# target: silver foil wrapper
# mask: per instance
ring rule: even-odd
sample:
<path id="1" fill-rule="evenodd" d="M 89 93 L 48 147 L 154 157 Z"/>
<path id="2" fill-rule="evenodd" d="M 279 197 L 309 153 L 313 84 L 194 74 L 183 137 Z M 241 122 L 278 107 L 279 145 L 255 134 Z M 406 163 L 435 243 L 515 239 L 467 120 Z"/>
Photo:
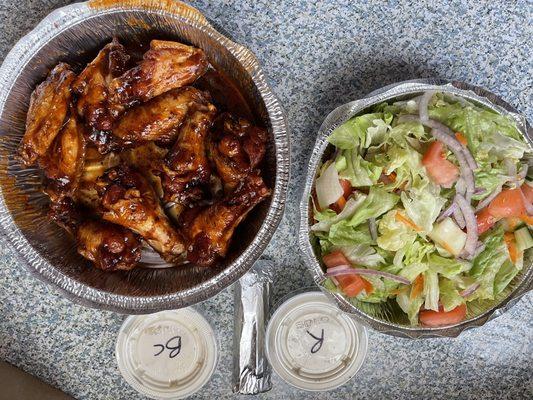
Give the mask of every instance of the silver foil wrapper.
<path id="1" fill-rule="evenodd" d="M 234 341 L 233 380 L 233 392 L 243 394 L 256 394 L 270 390 L 272 386 L 271 381 L 271 369 L 265 354 L 266 334 L 266 324 L 269 312 L 271 289 L 271 276 L 273 264 L 270 260 L 261 259 L 256 262 L 250 271 L 245 274 L 235 285 Z"/>
<path id="2" fill-rule="evenodd" d="M 331 112 L 324 121 L 319 131 L 315 145 L 311 155 L 300 208 L 299 245 L 305 262 L 315 281 L 321 288 L 338 306 L 343 311 L 350 314 L 360 322 L 378 331 L 396 336 L 411 338 L 442 337 L 455 337 L 465 330 L 482 325 L 506 311 L 524 295 L 533 289 L 533 250 L 525 253 L 524 267 L 507 288 L 493 300 L 487 300 L 474 309 L 470 307 L 465 321 L 454 326 L 433 328 L 410 325 L 405 313 L 395 306 L 395 302 L 377 303 L 351 302 L 338 293 L 332 294 L 322 285 L 326 278 L 324 270 L 319 261 L 320 251 L 317 241 L 310 229 L 313 222 L 312 215 L 311 193 L 317 173 L 323 161 L 329 157 L 333 150 L 327 139 L 331 132 L 338 126 L 354 116 L 365 112 L 374 106 L 385 101 L 393 102 L 409 98 L 428 90 L 435 90 L 473 102 L 513 119 L 528 144 L 533 148 L 533 131 L 526 118 L 513 107 L 494 94 L 484 89 L 462 82 L 439 79 L 422 79 L 393 84 L 377 90 L 362 98 L 340 106 Z"/>

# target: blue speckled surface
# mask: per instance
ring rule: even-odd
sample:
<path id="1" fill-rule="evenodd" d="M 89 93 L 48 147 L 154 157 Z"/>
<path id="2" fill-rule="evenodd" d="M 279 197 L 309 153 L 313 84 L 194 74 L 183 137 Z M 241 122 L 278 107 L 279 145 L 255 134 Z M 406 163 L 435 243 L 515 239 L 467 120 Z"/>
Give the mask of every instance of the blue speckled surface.
<path id="1" fill-rule="evenodd" d="M 531 2 L 521 1 L 444 2 L 420 0 L 411 7 L 400 1 L 381 2 L 379 7 L 352 1 L 321 2 L 265 1 L 193 1 L 196 6 L 233 36 L 235 40 L 248 46 L 257 54 L 274 89 L 285 106 L 292 131 L 292 183 L 284 221 L 267 252 L 277 262 L 275 300 L 300 287 L 310 285 L 311 280 L 296 254 L 296 226 L 300 185 L 318 127 L 328 112 L 337 106 L 394 81 L 424 77 L 443 77 L 466 81 L 489 89 L 515 106 L 532 121 L 533 72 L 532 63 L 533 23 Z M 261 398 L 345 399 L 350 398 L 380 399 L 391 398 L 414 399 L 533 399 L 533 297 L 530 293 L 509 312 L 479 329 L 467 332 L 455 340 L 438 339 L 411 341 L 369 332 L 368 358 L 360 372 L 350 383 L 328 394 L 308 394 L 290 388 L 275 378 L 273 390 Z M 43 379 L 80 399 L 141 399 L 120 377 L 114 357 L 115 338 L 124 316 L 85 308 L 68 302 L 52 289 L 30 277 L 7 248 L 0 251 L 0 357 Z M 230 289 L 199 306 L 212 322 L 221 339 L 221 358 L 213 379 L 195 398 L 231 398 L 231 369 L 232 293 Z M 0 57 L 4 56 L 14 43 L 50 11 L 69 2 L 61 0 L 2 0 L 0 4 Z"/>

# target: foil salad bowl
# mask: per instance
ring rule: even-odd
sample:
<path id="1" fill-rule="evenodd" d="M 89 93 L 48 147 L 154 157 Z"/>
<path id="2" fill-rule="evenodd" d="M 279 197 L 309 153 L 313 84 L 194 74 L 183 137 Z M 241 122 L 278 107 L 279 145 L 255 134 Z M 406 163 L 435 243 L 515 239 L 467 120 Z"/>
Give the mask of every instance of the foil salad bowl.
<path id="1" fill-rule="evenodd" d="M 67 297 L 84 305 L 126 313 L 139 314 L 184 307 L 209 298 L 234 282 L 247 271 L 263 252 L 282 217 L 289 176 L 289 147 L 286 120 L 281 106 L 269 87 L 257 60 L 251 51 L 222 35 L 196 9 L 176 1 L 131 0 L 127 1 L 94 0 L 89 2 L 72 4 L 52 12 L 31 32 L 20 40 L 7 56 L 0 70 L 0 235 L 15 251 L 24 265 L 38 278 L 55 286 Z M 97 54 L 99 49 L 116 36 L 127 44 L 147 43 L 154 38 L 186 42 L 203 49 L 211 63 L 238 87 L 253 111 L 255 119 L 269 131 L 269 141 L 263 169 L 265 182 L 273 191 L 272 196 L 253 210 L 237 230 L 228 256 L 216 266 L 206 269 L 187 265 L 167 269 L 160 258 L 142 254 L 147 268 L 137 268 L 131 271 L 104 272 L 94 268 L 76 252 L 74 240 L 47 219 L 47 199 L 41 190 L 41 176 L 36 168 L 22 168 L 15 151 L 24 132 L 25 118 L 31 91 L 43 80 L 50 69 L 62 60 L 69 63 L 78 71 Z"/>
<path id="2" fill-rule="evenodd" d="M 339 294 L 331 293 L 322 286 L 326 276 L 319 260 L 320 253 L 317 241 L 312 234 L 310 228 L 313 222 L 311 195 L 318 169 L 332 152 L 333 148 L 326 140 L 334 129 L 352 117 L 365 112 L 373 106 L 385 101 L 402 100 L 428 90 L 435 90 L 459 96 L 495 111 L 509 116 L 515 120 L 519 129 L 531 147 L 533 143 L 533 132 L 528 122 L 511 106 L 493 94 L 481 88 L 460 82 L 433 79 L 410 81 L 394 84 L 370 93 L 367 97 L 343 105 L 330 112 L 320 128 L 314 149 L 311 155 L 300 210 L 299 246 L 306 264 L 318 286 L 337 304 L 339 308 L 364 324 L 380 332 L 401 337 L 413 338 L 434 337 L 455 337 L 465 330 L 482 325 L 506 311 L 533 287 L 533 270 L 532 263 L 533 253 L 531 249 L 526 251 L 524 267 L 503 292 L 494 301 L 486 301 L 475 309 L 469 307 L 466 320 L 458 324 L 445 327 L 433 328 L 410 326 L 407 317 L 396 304 L 394 299 L 380 305 L 359 302 L 355 305 Z"/>

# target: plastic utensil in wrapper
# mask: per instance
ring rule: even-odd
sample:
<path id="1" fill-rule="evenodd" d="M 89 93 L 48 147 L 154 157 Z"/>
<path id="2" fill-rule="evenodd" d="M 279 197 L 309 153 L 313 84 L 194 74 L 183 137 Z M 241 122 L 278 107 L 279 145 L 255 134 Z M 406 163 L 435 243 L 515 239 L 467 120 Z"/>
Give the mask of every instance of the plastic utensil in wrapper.
<path id="1" fill-rule="evenodd" d="M 311 391 L 326 391 L 339 387 L 351 379 L 357 372 L 365 359 L 367 348 L 367 338 L 366 329 L 340 310 L 321 292 L 313 291 L 301 293 L 284 302 L 272 316 L 268 325 L 266 352 L 273 369 L 284 381 L 300 389 Z"/>
<path id="2" fill-rule="evenodd" d="M 233 392 L 244 394 L 257 394 L 271 389 L 271 370 L 265 355 L 265 333 L 266 319 L 269 313 L 270 292 L 271 284 L 272 262 L 263 259 L 256 262 L 250 271 L 245 274 L 235 285 L 234 355 L 233 368 Z"/>
<path id="3" fill-rule="evenodd" d="M 218 347 L 215 334 L 208 321 L 199 313 L 190 307 L 178 310 L 165 311 L 154 314 L 128 317 L 123 324 L 119 332 L 116 345 L 116 356 L 119 369 L 125 380 L 137 391 L 153 399 L 175 399 L 187 397 L 201 389 L 209 380 L 216 366 L 218 358 Z"/>

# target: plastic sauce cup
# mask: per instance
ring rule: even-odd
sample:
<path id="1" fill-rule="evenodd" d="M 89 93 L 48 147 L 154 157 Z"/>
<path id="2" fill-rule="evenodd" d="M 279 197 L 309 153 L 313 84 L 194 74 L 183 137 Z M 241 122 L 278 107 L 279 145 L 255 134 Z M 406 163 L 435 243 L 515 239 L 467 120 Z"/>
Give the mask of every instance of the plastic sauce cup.
<path id="1" fill-rule="evenodd" d="M 267 330 L 266 354 L 273 369 L 284 381 L 297 388 L 310 391 L 326 391 L 339 387 L 348 381 L 357 373 L 365 358 L 367 350 L 367 338 L 366 329 L 336 307 L 323 293 L 315 291 L 297 295 L 284 302 L 271 317 Z"/>
<path id="2" fill-rule="evenodd" d="M 213 330 L 207 320 L 199 313 L 190 307 L 178 310 L 166 311 L 149 315 L 131 316 L 125 320 L 119 332 L 116 345 L 116 356 L 119 369 L 124 378 L 135 390 L 153 399 L 174 399 L 187 397 L 201 389 L 209 380 L 216 366 L 218 357 L 218 350 L 217 341 Z"/>

